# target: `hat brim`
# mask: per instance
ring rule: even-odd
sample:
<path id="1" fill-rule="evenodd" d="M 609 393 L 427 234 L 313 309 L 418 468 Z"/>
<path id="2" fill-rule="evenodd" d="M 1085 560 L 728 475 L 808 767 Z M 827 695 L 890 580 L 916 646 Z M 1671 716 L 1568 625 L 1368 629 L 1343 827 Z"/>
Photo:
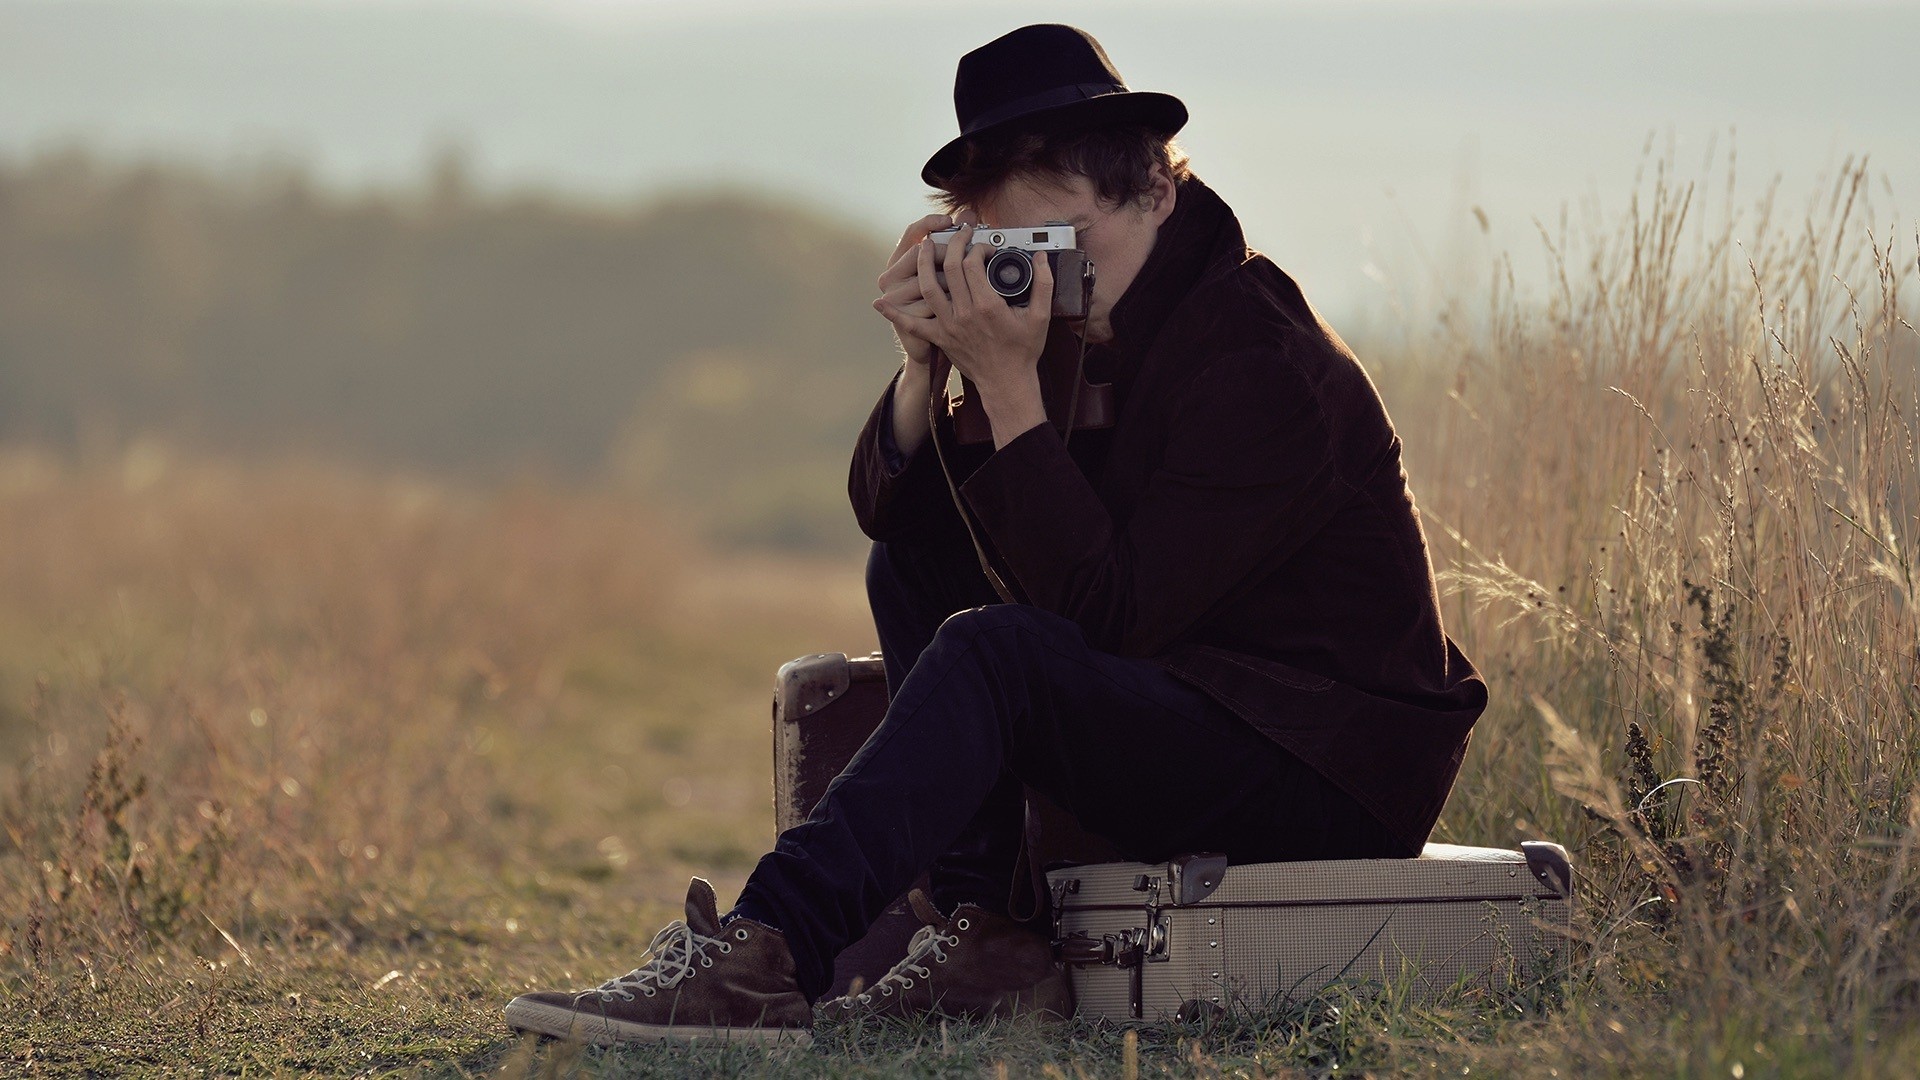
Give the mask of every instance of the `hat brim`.
<path id="1" fill-rule="evenodd" d="M 1170 137 L 1183 128 L 1188 119 L 1187 109 L 1179 99 L 1168 94 L 1146 91 L 1127 91 L 1087 98 L 1025 113 L 950 140 L 923 165 L 922 178 L 930 187 L 941 188 L 945 179 L 956 172 L 964 158 L 964 148 L 970 140 L 1022 130 L 1051 131 L 1069 128 L 1080 129 L 1139 124 Z"/>

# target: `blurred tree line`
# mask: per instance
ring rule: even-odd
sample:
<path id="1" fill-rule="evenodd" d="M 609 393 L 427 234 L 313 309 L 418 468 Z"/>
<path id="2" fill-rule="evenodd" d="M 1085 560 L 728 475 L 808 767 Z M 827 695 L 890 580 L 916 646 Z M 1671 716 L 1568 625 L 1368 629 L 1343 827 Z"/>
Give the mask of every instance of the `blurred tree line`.
<path id="1" fill-rule="evenodd" d="M 620 483 L 694 511 L 714 539 L 792 547 L 836 547 L 856 539 L 843 491 L 850 442 L 896 363 L 887 327 L 867 306 L 886 251 L 871 237 L 768 197 L 690 194 L 636 205 L 585 204 L 546 194 L 476 195 L 457 155 L 445 155 L 416 190 L 351 194 L 322 190 L 299 167 L 271 166 L 217 173 L 170 165 L 109 165 L 76 151 L 0 165 L 0 440 L 85 450 L 147 437 L 213 454 L 320 454 L 487 481 L 525 472 L 573 483 Z"/>

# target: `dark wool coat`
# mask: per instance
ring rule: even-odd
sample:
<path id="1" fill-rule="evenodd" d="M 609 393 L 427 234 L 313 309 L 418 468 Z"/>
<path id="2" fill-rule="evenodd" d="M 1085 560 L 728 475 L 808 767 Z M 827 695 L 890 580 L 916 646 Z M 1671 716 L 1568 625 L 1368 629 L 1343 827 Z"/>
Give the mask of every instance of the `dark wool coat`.
<path id="1" fill-rule="evenodd" d="M 1233 211 L 1197 179 L 1184 182 L 1148 262 L 1113 310 L 1114 340 L 1089 352 L 1089 372 L 1116 385 L 1119 418 L 1111 430 L 1075 433 L 1069 447 L 1052 425 L 1037 425 L 1000 449 L 954 447 L 947 423 L 936 430 L 996 564 L 1030 602 L 1076 621 L 1096 649 L 1153 661 L 1202 690 L 1350 794 L 1416 854 L 1438 817 L 1488 693 L 1481 677 L 1443 630 L 1425 538 L 1401 462 L 1401 445 L 1374 385 L 1348 348 L 1309 306 L 1294 281 L 1265 257 L 1248 249 Z M 962 527 L 930 445 L 903 462 L 891 443 L 891 387 L 869 418 L 853 454 L 849 493 L 861 529 L 876 541 L 959 532 Z M 1047 348 L 1071 348 L 1071 338 L 1056 331 Z"/>

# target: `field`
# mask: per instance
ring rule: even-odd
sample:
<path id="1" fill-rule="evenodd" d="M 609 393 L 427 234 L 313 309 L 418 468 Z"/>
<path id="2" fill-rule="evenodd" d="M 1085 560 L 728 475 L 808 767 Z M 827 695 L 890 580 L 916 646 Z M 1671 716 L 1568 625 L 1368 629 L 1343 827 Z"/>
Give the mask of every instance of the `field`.
<path id="1" fill-rule="evenodd" d="M 1582 878 L 1573 974 L 1563 991 L 1412 1007 L 1387 996 L 1146 1032 L 957 1026 L 827 1029 L 812 1051 L 591 1051 L 512 1040 L 497 1011 L 517 991 L 596 981 L 629 968 L 698 872 L 729 898 L 771 836 L 768 700 L 773 668 L 801 652 L 872 648 L 857 558 L 727 554 L 703 548 L 670 510 L 607 491 L 524 482 L 478 487 L 287 457 L 242 462 L 141 443 L 75 456 L 17 447 L 0 454 L 0 1066 L 5 1074 L 1009 1075 L 1908 1076 L 1920 1052 L 1920 642 L 1913 237 L 1874 218 L 1864 169 L 1849 169 L 1807 206 L 1719 207 L 1657 168 L 1621 218 L 1580 232 L 1542 230 L 1559 267 L 1552 281 L 1459 287 L 1439 316 L 1361 350 L 1404 436 L 1452 632 L 1495 691 L 1436 839 L 1502 845 L 1540 836 L 1568 844 Z"/>

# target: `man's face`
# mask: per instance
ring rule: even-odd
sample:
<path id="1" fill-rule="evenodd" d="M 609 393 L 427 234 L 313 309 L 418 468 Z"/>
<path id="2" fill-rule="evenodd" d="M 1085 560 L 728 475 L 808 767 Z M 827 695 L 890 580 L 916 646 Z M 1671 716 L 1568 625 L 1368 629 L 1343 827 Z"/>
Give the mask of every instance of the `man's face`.
<path id="1" fill-rule="evenodd" d="M 1163 178 L 1148 199 L 1109 207 L 1098 198 L 1089 179 L 1076 176 L 1064 182 L 1048 178 L 1016 177 L 960 218 L 1001 227 L 1037 225 L 1050 221 L 1064 221 L 1074 226 L 1079 244 L 1095 267 L 1095 284 L 1086 325 L 1087 339 L 1092 342 L 1109 341 L 1113 334 L 1109 317 L 1114 304 L 1132 283 L 1152 251 L 1160 226 L 1173 209 L 1174 197 L 1171 176 Z"/>

